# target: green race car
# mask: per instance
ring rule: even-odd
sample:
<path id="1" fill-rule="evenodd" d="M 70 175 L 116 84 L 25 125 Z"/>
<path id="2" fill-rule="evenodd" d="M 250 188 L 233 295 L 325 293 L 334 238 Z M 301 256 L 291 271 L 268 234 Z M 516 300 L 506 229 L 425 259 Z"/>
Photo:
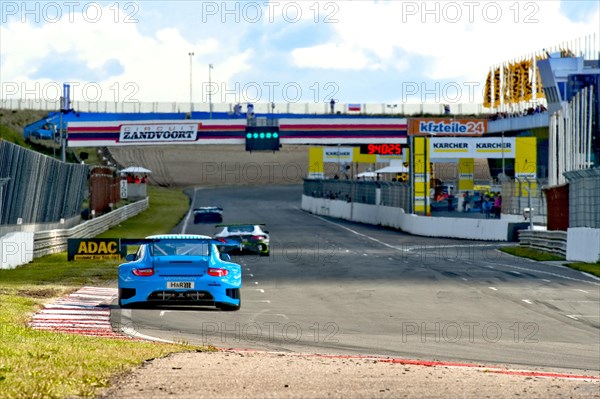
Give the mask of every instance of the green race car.
<path id="1" fill-rule="evenodd" d="M 270 250 L 270 237 L 268 231 L 263 230 L 261 226 L 265 224 L 217 224 L 216 228 L 222 228 L 222 230 L 214 236 L 214 239 L 230 240 L 234 240 L 239 242 L 238 250 L 242 253 L 246 252 L 256 253 L 262 256 L 269 256 Z M 230 246 L 222 249 L 226 251 L 232 251 L 232 247 Z"/>

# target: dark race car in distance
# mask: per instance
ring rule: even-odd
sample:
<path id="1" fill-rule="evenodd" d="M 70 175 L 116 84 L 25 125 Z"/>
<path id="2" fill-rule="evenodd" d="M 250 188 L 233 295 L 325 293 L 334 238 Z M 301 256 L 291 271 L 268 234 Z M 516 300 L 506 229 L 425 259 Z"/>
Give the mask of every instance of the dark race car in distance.
<path id="1" fill-rule="evenodd" d="M 193 209 L 194 221 L 195 224 L 202 223 L 221 223 L 223 220 L 222 213 L 223 215 L 223 209 L 218 207 L 201 207 Z"/>

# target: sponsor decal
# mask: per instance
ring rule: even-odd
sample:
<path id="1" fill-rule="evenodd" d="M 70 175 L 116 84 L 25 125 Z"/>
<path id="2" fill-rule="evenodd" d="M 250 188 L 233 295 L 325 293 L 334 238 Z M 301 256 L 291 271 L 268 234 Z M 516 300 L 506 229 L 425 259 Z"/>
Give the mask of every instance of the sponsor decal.
<path id="1" fill-rule="evenodd" d="M 508 150 L 512 149 L 512 143 L 510 142 L 493 142 L 489 143 L 481 142 L 477 142 L 475 147 L 478 152 L 492 151 L 499 150 L 501 151 L 503 149 Z"/>
<path id="2" fill-rule="evenodd" d="M 351 162 L 353 159 L 353 147 L 335 147 L 333 148 L 325 148 L 324 151 L 323 162 Z"/>
<path id="3" fill-rule="evenodd" d="M 446 150 L 450 150 L 454 151 L 455 150 L 459 152 L 464 152 L 468 151 L 468 143 L 460 142 L 457 143 L 453 142 L 439 143 L 436 142 L 432 143 L 434 149 L 442 151 Z"/>
<path id="4" fill-rule="evenodd" d="M 515 138 L 500 138 L 496 137 L 492 138 L 433 138 L 429 138 L 430 144 L 430 156 L 435 159 L 442 158 L 515 158 Z"/>
<path id="5" fill-rule="evenodd" d="M 410 119 L 409 126 L 409 134 L 416 135 L 443 136 L 481 136 L 487 132 L 487 120 L 483 119 L 460 119 L 438 118 L 429 118 L 423 119 L 419 118 Z"/>
<path id="6" fill-rule="evenodd" d="M 195 142 L 197 137 L 198 125 L 194 123 L 168 123 L 162 124 L 158 123 L 156 124 L 128 124 L 120 126 L 119 142 L 124 143 L 141 143 L 164 142 Z"/>
<path id="7" fill-rule="evenodd" d="M 522 172 L 518 173 L 515 173 L 515 177 L 519 178 L 520 179 L 529 179 L 534 180 L 537 178 L 537 174 L 534 172 Z"/>

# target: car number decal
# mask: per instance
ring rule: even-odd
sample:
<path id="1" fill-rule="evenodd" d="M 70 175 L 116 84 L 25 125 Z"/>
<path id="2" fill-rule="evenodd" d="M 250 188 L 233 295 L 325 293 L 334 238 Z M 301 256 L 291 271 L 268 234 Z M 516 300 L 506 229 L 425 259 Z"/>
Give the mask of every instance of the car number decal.
<path id="1" fill-rule="evenodd" d="M 172 289 L 194 289 L 194 282 L 176 281 L 170 281 L 168 282 L 167 283 L 167 288 Z"/>

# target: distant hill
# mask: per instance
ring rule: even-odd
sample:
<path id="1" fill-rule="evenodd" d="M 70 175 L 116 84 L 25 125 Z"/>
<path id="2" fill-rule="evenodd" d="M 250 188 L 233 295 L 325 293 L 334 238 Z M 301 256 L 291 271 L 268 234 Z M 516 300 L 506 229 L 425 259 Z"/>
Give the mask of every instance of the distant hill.
<path id="1" fill-rule="evenodd" d="M 20 145 L 25 146 L 25 142 L 23 138 L 23 129 L 27 125 L 43 118 L 48 114 L 48 111 L 28 110 L 16 110 L 0 109 L 0 138 Z"/>

